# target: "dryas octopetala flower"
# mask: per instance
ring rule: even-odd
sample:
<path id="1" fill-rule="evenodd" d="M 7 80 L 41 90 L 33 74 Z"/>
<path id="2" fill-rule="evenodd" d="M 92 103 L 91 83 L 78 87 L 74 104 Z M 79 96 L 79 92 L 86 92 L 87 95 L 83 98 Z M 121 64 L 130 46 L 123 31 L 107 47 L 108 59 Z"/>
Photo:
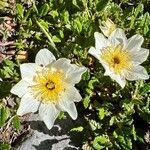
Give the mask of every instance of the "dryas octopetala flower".
<path id="1" fill-rule="evenodd" d="M 126 79 L 131 81 L 136 80 L 141 80 L 141 79 L 145 80 L 149 78 L 149 76 L 146 71 L 145 68 L 140 65 L 142 63 L 146 60 L 149 54 L 149 50 L 144 48 L 140 48 L 144 40 L 142 36 L 137 34 L 128 39 L 127 39 L 123 30 L 118 28 L 107 38 L 106 38 L 101 34 L 97 32 L 94 33 L 95 39 L 95 48 L 93 47 L 90 48 L 89 53 L 98 59 L 105 69 L 105 73 L 104 75 L 110 76 L 110 77 L 118 82 L 122 88 L 124 88 L 126 80 Z"/>
<path id="2" fill-rule="evenodd" d="M 35 63 L 25 63 L 20 66 L 22 80 L 18 83 L 11 89 L 11 93 L 17 95 L 22 98 L 21 99 L 20 105 L 17 111 L 17 114 L 22 116 L 23 115 L 30 112 L 34 112 L 39 111 L 39 115 L 41 118 L 45 123 L 48 129 L 51 129 L 60 111 L 67 111 L 68 113 L 72 118 L 72 119 L 76 119 L 77 117 L 77 111 L 74 102 L 79 102 L 82 98 L 79 93 L 77 89 L 73 86 L 81 80 L 81 78 L 82 74 L 86 71 L 86 67 L 78 67 L 78 66 L 74 64 L 70 64 L 70 60 L 63 58 L 56 60 L 54 56 L 50 51 L 46 49 L 41 49 L 37 54 L 35 59 Z"/>
<path id="3" fill-rule="evenodd" d="M 112 32 L 116 29 L 116 25 L 112 22 L 113 21 L 108 18 L 103 24 L 104 25 L 100 27 L 101 30 L 106 37 L 108 37 L 112 34 L 110 33 L 114 33 Z"/>

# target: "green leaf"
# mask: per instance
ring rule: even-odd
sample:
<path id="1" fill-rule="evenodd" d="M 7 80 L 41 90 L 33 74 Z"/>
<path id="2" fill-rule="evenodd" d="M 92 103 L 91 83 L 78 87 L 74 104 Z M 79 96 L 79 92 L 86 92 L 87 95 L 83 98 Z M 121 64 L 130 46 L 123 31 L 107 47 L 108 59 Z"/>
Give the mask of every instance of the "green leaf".
<path id="1" fill-rule="evenodd" d="M 103 10 L 107 4 L 109 0 L 101 0 L 97 3 L 96 8 L 96 10 L 99 11 Z"/>
<path id="2" fill-rule="evenodd" d="M 79 7 L 77 3 L 77 0 L 72 0 L 73 5 L 77 7 L 78 9 Z"/>
<path id="3" fill-rule="evenodd" d="M 112 126 L 113 125 L 115 120 L 115 116 L 111 117 L 111 118 L 109 122 L 109 125 Z"/>
<path id="4" fill-rule="evenodd" d="M 81 126 L 79 127 L 77 127 L 70 130 L 71 132 L 75 131 L 76 132 L 82 132 L 84 128 Z"/>
<path id="5" fill-rule="evenodd" d="M 16 5 L 16 9 L 18 14 L 21 18 L 23 18 L 24 12 L 23 6 L 22 5 L 17 3 Z"/>
<path id="6" fill-rule="evenodd" d="M 39 12 L 39 16 L 43 17 L 44 16 L 48 13 L 49 9 L 49 5 L 48 4 L 44 4 L 41 8 Z"/>
<path id="7" fill-rule="evenodd" d="M 146 95 L 144 94 L 150 93 L 150 83 L 145 83 L 143 87 L 141 88 L 140 89 L 140 94 L 142 95 Z"/>
<path id="8" fill-rule="evenodd" d="M 143 11 L 143 7 L 144 8 L 143 4 L 139 4 L 135 10 L 135 14 L 134 12 L 136 18 L 139 14 L 140 13 L 144 12 Z"/>
<path id="9" fill-rule="evenodd" d="M 64 38 L 64 34 L 62 30 L 59 30 L 59 34 L 61 38 Z"/>
<path id="10" fill-rule="evenodd" d="M 109 137 L 102 136 L 98 136 L 94 139 L 93 143 L 93 147 L 97 150 L 100 150 L 105 148 L 111 146 L 111 144 L 108 138 Z"/>
<path id="11" fill-rule="evenodd" d="M 52 38 L 53 42 L 57 43 L 61 42 L 60 38 L 56 37 L 58 36 L 53 36 Z"/>
<path id="12" fill-rule="evenodd" d="M 9 109 L 7 108 L 1 107 L 0 110 L 0 127 L 1 127 L 6 123 L 4 122 L 8 119 L 10 112 L 9 114 Z"/>
<path id="13" fill-rule="evenodd" d="M 88 84 L 88 88 L 93 89 L 94 89 L 94 85 L 98 83 L 99 82 L 97 78 L 93 77 L 89 82 Z"/>
<path id="14" fill-rule="evenodd" d="M 0 97 L 1 99 L 9 95 L 10 93 L 11 87 L 12 87 L 10 82 L 0 82 Z"/>
<path id="15" fill-rule="evenodd" d="M 42 27 L 47 30 L 48 30 L 49 26 L 49 23 L 48 22 L 41 19 L 40 18 L 39 22 Z"/>
<path id="16" fill-rule="evenodd" d="M 83 99 L 83 102 L 84 108 L 88 108 L 88 107 L 90 103 L 90 98 L 91 97 L 87 96 Z"/>
<path id="17" fill-rule="evenodd" d="M 115 139 L 116 137 L 117 139 L 118 135 L 114 130 L 113 135 Z"/>
<path id="18" fill-rule="evenodd" d="M 52 10 L 50 13 L 53 18 L 58 17 L 59 14 L 58 14 L 57 10 Z"/>
<path id="19" fill-rule="evenodd" d="M 135 141 L 137 140 L 136 130 L 135 129 L 134 124 L 132 127 L 132 134 Z"/>
<path id="20" fill-rule="evenodd" d="M 0 150 L 11 150 L 11 146 L 9 144 L 0 142 Z"/>
<path id="21" fill-rule="evenodd" d="M 102 120 L 105 116 L 105 112 L 104 108 L 97 109 L 99 110 L 99 118 Z"/>
<path id="22" fill-rule="evenodd" d="M 20 120 L 18 116 L 15 116 L 12 121 L 13 125 L 13 127 L 17 130 L 19 130 L 21 126 Z"/>
<path id="23" fill-rule="evenodd" d="M 65 113 L 61 111 L 59 114 L 58 118 L 61 119 L 66 119 Z"/>
<path id="24" fill-rule="evenodd" d="M 69 21 L 69 12 L 68 11 L 64 11 L 63 14 L 64 22 L 66 25 Z"/>
<path id="25" fill-rule="evenodd" d="M 77 31 L 79 34 L 82 30 L 82 25 L 79 19 L 80 18 L 78 18 L 74 20 L 74 26 L 73 24 L 74 27 Z"/>

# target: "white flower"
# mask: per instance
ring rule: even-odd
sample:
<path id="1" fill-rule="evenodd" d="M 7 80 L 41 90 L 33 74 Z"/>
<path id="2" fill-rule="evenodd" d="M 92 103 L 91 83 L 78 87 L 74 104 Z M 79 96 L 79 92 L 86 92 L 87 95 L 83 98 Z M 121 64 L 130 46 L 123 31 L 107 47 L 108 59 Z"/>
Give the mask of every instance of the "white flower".
<path id="1" fill-rule="evenodd" d="M 54 56 L 50 51 L 46 49 L 41 49 L 37 54 L 35 59 L 35 63 L 26 63 L 21 65 L 20 67 L 22 80 L 18 83 L 11 89 L 11 93 L 17 95 L 22 98 L 21 99 L 20 105 L 17 111 L 17 114 L 22 116 L 23 115 L 30 112 L 34 112 L 39 111 L 39 115 L 41 118 L 45 123 L 48 129 L 51 129 L 60 111 L 67 111 L 68 113 L 72 118 L 72 119 L 76 119 L 77 117 L 77 111 L 74 102 L 79 102 L 82 98 L 79 93 L 77 89 L 73 86 L 81 80 L 81 75 L 86 71 L 86 67 L 78 67 L 77 65 L 71 64 L 70 65 L 70 60 L 63 58 L 56 60 Z"/>
<path id="2" fill-rule="evenodd" d="M 103 75 L 107 75 L 118 82 L 122 88 L 124 88 L 126 80 L 126 79 L 131 81 L 136 80 L 141 80 L 141 79 L 145 80 L 149 78 L 149 76 L 146 71 L 145 68 L 140 65 L 142 63 L 146 60 L 149 54 L 149 50 L 144 48 L 140 48 L 143 42 L 143 37 L 137 34 L 128 39 L 127 39 L 123 30 L 118 28 L 107 38 L 109 39 L 105 38 L 101 33 L 95 32 L 94 37 L 95 35 L 95 48 L 93 47 L 90 48 L 89 53 L 98 59 L 105 69 L 105 74 Z"/>
<path id="3" fill-rule="evenodd" d="M 106 37 L 109 37 L 113 32 L 114 30 L 115 32 L 116 26 L 109 18 L 102 24 L 105 25 L 100 27 L 100 28 L 103 33 Z"/>

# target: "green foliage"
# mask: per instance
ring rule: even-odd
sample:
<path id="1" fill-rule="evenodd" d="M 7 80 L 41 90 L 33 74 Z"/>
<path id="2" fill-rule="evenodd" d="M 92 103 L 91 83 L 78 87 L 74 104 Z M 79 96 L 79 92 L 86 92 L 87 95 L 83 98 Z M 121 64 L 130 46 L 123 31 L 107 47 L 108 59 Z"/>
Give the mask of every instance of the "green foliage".
<path id="1" fill-rule="evenodd" d="M 104 76 L 104 69 L 95 58 L 88 54 L 89 47 L 94 46 L 94 32 L 101 32 L 100 27 L 104 21 L 108 18 L 112 19 L 117 26 L 124 29 L 128 38 L 135 34 L 141 34 L 144 38 L 144 42 L 143 47 L 149 49 L 150 47 L 150 1 L 144 0 L 131 1 L 129 0 L 76 0 L 48 0 L 40 1 L 34 0 L 31 2 L 18 0 L 16 4 L 16 8 L 12 14 L 16 22 L 16 26 L 13 39 L 15 39 L 15 44 L 13 48 L 17 51 L 21 49 L 28 51 L 28 58 L 25 62 L 34 62 L 35 54 L 42 48 L 47 47 L 58 58 L 64 57 L 70 59 L 73 63 L 86 66 L 88 70 L 82 77 L 82 81 L 76 86 L 84 99 L 76 105 L 80 116 L 85 122 L 85 124 L 78 125 L 71 129 L 70 132 L 83 133 L 81 140 L 83 144 L 87 142 L 89 146 L 94 149 L 130 150 L 135 149 L 139 145 L 146 149 L 146 142 L 143 138 L 150 123 L 150 85 L 149 80 L 145 81 L 128 82 L 125 88 L 121 90 L 117 83 L 112 81 L 109 77 Z M 19 63 L 13 58 L 11 59 L 5 59 L 0 65 L 0 77 L 4 81 L 0 82 L 0 127 L 4 128 L 8 121 L 12 122 L 13 130 L 19 132 L 21 128 L 21 121 L 16 114 L 16 110 L 18 106 L 17 102 L 16 106 L 11 108 L 6 101 L 7 97 L 11 96 L 10 91 L 11 87 L 20 79 Z M 0 3 L 0 12 L 5 6 L 5 10 L 8 9 L 8 1 L 4 0 Z M 148 71 L 150 74 L 150 58 L 143 65 Z M 4 149 L 9 149 L 9 146 L 4 141 L 0 146 Z M 64 112 L 61 112 L 58 118 L 61 119 L 66 119 Z"/>
<path id="2" fill-rule="evenodd" d="M 6 123 L 4 122 L 8 119 L 10 112 L 9 114 L 9 109 L 2 107 L 0 109 L 0 127 L 1 127 Z"/>
<path id="3" fill-rule="evenodd" d="M 11 146 L 9 144 L 0 142 L 0 146 L 1 150 L 11 150 Z"/>
<path id="4" fill-rule="evenodd" d="M 20 119 L 19 120 L 18 116 L 14 116 L 12 120 L 13 126 L 16 130 L 19 130 L 21 126 Z"/>
<path id="5" fill-rule="evenodd" d="M 80 127 L 74 128 L 69 131 L 72 132 L 74 131 L 75 132 L 82 132 L 84 128 L 81 126 Z"/>
<path id="6" fill-rule="evenodd" d="M 102 136 L 98 136 L 94 139 L 93 143 L 93 147 L 97 150 L 105 149 L 106 148 L 111 147 L 111 144 L 108 138 L 109 137 Z"/>

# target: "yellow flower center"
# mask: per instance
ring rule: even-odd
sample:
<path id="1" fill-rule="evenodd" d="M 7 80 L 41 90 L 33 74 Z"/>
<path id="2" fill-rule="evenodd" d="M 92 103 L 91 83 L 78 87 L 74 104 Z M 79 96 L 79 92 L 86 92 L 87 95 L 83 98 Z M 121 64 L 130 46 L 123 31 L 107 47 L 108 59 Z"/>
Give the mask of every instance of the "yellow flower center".
<path id="1" fill-rule="evenodd" d="M 122 49 L 122 45 L 117 45 L 116 47 L 110 46 L 103 49 L 102 48 L 102 53 L 101 58 L 103 62 L 105 62 L 114 73 L 119 74 L 124 70 L 128 70 L 131 69 L 132 65 L 130 56 L 127 50 L 124 50 Z"/>
<path id="2" fill-rule="evenodd" d="M 53 81 L 49 81 L 46 83 L 46 87 L 50 90 L 51 90 L 55 89 L 55 83 Z"/>
<path id="3" fill-rule="evenodd" d="M 57 70 L 51 69 L 43 69 L 42 71 L 37 73 L 37 74 L 34 78 L 35 85 L 31 86 L 33 96 L 39 100 L 46 103 L 46 102 L 50 102 L 57 103 L 57 102 L 59 99 L 60 94 L 65 90 L 65 85 L 63 81 L 64 76 L 63 72 Z"/>

